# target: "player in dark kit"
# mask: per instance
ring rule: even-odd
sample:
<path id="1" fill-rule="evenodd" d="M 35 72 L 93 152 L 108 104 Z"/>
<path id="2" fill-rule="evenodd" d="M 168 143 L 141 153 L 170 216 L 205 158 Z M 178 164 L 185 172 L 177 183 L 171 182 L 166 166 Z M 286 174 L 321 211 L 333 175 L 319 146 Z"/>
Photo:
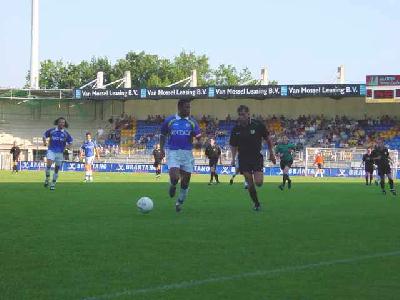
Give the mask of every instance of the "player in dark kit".
<path id="1" fill-rule="evenodd" d="M 158 143 L 153 151 L 154 163 L 155 164 L 153 164 L 156 169 L 156 179 L 159 179 L 161 176 L 161 171 L 163 156 L 163 154 L 160 148 L 160 146 Z"/>
<path id="2" fill-rule="evenodd" d="M 258 212 L 261 208 L 258 198 L 255 186 L 261 187 L 263 183 L 263 156 L 261 153 L 263 138 L 267 142 L 270 153 L 269 159 L 275 164 L 276 160 L 274 155 L 272 143 L 269 137 L 269 134 L 264 124 L 256 120 L 250 119 L 249 107 L 242 105 L 237 108 L 238 118 L 238 123 L 232 130 L 230 138 L 230 143 L 232 151 L 232 166 L 235 166 L 236 160 L 236 153 L 238 153 L 239 164 L 239 168 L 245 179 L 248 184 L 248 190 L 254 205 L 253 209 Z"/>
<path id="3" fill-rule="evenodd" d="M 205 154 L 206 156 L 209 160 L 210 172 L 211 176 L 209 184 L 210 186 L 213 182 L 214 177 L 215 177 L 216 183 L 219 184 L 219 180 L 218 176 L 216 172 L 216 167 L 218 162 L 221 158 L 221 151 L 220 147 L 216 144 L 215 145 L 215 141 L 212 137 L 209 143 L 205 150 Z M 222 163 L 221 160 L 220 163 Z"/>
<path id="4" fill-rule="evenodd" d="M 373 176 L 374 166 L 374 160 L 372 156 L 372 152 L 371 148 L 368 148 L 366 153 L 363 155 L 362 160 L 361 167 L 364 163 L 365 173 L 365 177 L 366 185 L 372 185 Z"/>
<path id="5" fill-rule="evenodd" d="M 282 138 L 282 143 L 278 144 L 275 150 L 275 151 L 280 157 L 280 167 L 282 171 L 283 175 L 283 181 L 281 185 L 279 185 L 279 189 L 283 190 L 287 180 L 288 184 L 288 189 L 291 189 L 291 185 L 292 181 L 289 177 L 289 170 L 293 163 L 293 159 L 292 152 L 296 149 L 296 145 L 292 144 L 290 144 L 288 139 L 286 136 Z"/>
<path id="6" fill-rule="evenodd" d="M 374 160 L 378 167 L 378 174 L 380 177 L 380 184 L 382 191 L 383 194 L 386 194 L 385 187 L 385 174 L 388 178 L 391 193 L 396 196 L 396 192 L 394 188 L 393 176 L 392 176 L 390 164 L 391 160 L 389 154 L 388 148 L 385 147 L 384 142 L 383 140 L 379 140 L 378 143 L 375 148 L 372 152 L 371 154 Z"/>
<path id="7" fill-rule="evenodd" d="M 17 173 L 18 171 L 17 166 L 19 159 L 19 158 L 21 151 L 19 147 L 17 146 L 15 141 L 14 140 L 13 146 L 10 151 L 10 154 L 12 154 L 13 163 L 12 167 L 12 171 L 13 173 L 15 172 Z"/>

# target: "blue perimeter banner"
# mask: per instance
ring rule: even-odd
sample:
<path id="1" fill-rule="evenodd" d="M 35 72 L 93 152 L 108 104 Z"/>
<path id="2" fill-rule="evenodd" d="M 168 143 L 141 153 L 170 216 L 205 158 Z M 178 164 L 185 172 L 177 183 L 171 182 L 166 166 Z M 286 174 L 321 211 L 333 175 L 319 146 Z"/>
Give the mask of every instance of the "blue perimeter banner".
<path id="1" fill-rule="evenodd" d="M 98 172 L 114 172 L 137 173 L 155 173 L 155 167 L 151 164 L 129 164 L 107 163 L 93 163 L 93 169 Z M 324 168 L 324 176 L 329 177 L 362 177 L 366 175 L 364 169 L 356 168 Z M 18 166 L 18 170 L 29 170 L 36 171 L 45 169 L 45 162 L 27 161 L 21 161 Z M 61 169 L 63 171 L 73 171 L 84 172 L 84 163 L 64 162 Z M 231 175 L 235 173 L 235 167 L 218 165 L 217 168 L 217 173 L 223 175 Z M 264 174 L 267 176 L 277 176 L 282 174 L 282 173 L 279 167 L 264 167 Z M 195 165 L 194 170 L 194 174 L 210 174 L 210 167 L 206 165 Z M 289 175 L 294 176 L 305 176 L 305 168 L 294 167 L 290 169 Z M 307 169 L 307 176 L 313 176 L 315 173 L 315 169 Z M 168 167 L 164 164 L 162 167 L 162 173 L 168 173 Z M 400 179 L 400 170 L 398 170 L 396 178 Z"/>

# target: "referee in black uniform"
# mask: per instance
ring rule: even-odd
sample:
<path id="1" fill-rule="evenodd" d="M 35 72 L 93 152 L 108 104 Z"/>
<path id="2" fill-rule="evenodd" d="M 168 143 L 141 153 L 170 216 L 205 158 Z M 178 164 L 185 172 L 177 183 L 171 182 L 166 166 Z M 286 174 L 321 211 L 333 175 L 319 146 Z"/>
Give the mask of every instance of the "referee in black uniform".
<path id="1" fill-rule="evenodd" d="M 14 140 L 13 146 L 10 151 L 10 154 L 12 154 L 13 161 L 12 170 L 13 174 L 15 172 L 17 173 L 18 171 L 17 166 L 19 159 L 21 151 L 19 147 L 17 146 L 15 141 Z"/>
<path id="2" fill-rule="evenodd" d="M 373 176 L 374 166 L 374 160 L 372 156 L 372 152 L 371 148 L 368 148 L 366 153 L 363 155 L 362 160 L 362 164 L 364 164 L 365 172 L 365 177 L 366 185 L 372 185 Z M 369 183 L 368 181 L 369 179 Z"/>
<path id="3" fill-rule="evenodd" d="M 154 162 L 153 166 L 155 167 L 156 171 L 156 179 L 159 179 L 161 176 L 161 171 L 163 156 L 163 154 L 160 148 L 160 146 L 158 143 L 153 151 Z"/>
<path id="4" fill-rule="evenodd" d="M 232 151 L 232 166 L 234 166 L 236 162 L 236 153 L 238 153 L 239 165 L 240 170 L 248 184 L 248 190 L 254 205 L 253 209 L 257 211 L 261 209 L 256 190 L 255 185 L 259 187 L 263 185 L 263 163 L 264 159 L 261 153 L 263 139 L 266 141 L 270 152 L 269 160 L 275 164 L 276 160 L 274 155 L 272 142 L 269 137 L 269 133 L 264 124 L 256 120 L 250 119 L 250 115 L 249 108 L 244 105 L 240 105 L 237 110 L 238 115 L 237 124 L 232 130 L 230 138 L 230 143 Z"/>
<path id="5" fill-rule="evenodd" d="M 371 154 L 376 163 L 378 167 L 378 174 L 380 178 L 380 184 L 382 191 L 383 194 L 386 194 L 385 185 L 385 174 L 388 178 L 391 193 L 396 196 L 396 192 L 394 188 L 394 183 L 390 165 L 391 160 L 389 155 L 389 151 L 387 147 L 385 147 L 383 139 L 380 139 Z"/>
<path id="6" fill-rule="evenodd" d="M 216 143 L 215 145 L 215 140 L 211 137 L 210 141 L 205 150 L 205 154 L 208 159 L 209 159 L 210 173 L 211 176 L 209 184 L 210 186 L 213 182 L 214 177 L 215 177 L 216 183 L 219 184 L 219 180 L 218 175 L 216 172 L 216 167 L 218 162 L 221 158 L 221 149 Z"/>

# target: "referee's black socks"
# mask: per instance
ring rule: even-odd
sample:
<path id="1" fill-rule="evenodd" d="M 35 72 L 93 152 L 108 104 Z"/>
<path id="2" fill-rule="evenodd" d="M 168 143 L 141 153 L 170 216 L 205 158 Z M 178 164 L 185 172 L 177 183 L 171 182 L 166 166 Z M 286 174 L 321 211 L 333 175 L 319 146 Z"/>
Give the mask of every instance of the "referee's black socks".
<path id="1" fill-rule="evenodd" d="M 219 181 L 218 174 L 215 172 L 214 171 L 214 176 L 216 180 L 217 184 Z"/>
<path id="2" fill-rule="evenodd" d="M 289 179 L 289 175 L 287 174 L 283 174 L 283 186 L 285 186 L 287 180 L 288 182 Z"/>
<path id="3" fill-rule="evenodd" d="M 394 190 L 394 184 L 393 179 L 388 179 L 390 188 L 390 190 Z"/>
<path id="4" fill-rule="evenodd" d="M 255 204 L 259 204 L 259 202 L 256 189 L 254 185 L 250 185 L 252 186 L 249 186 L 248 191 L 249 189 L 249 193 L 251 198 L 254 203 Z"/>

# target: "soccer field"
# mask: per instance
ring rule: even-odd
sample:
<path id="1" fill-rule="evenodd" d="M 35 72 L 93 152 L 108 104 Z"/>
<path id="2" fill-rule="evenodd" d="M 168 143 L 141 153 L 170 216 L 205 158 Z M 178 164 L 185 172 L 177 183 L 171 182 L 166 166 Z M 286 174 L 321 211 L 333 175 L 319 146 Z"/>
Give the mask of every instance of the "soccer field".
<path id="1" fill-rule="evenodd" d="M 311 178 L 293 177 L 293 188 L 282 192 L 277 188 L 280 177 L 267 177 L 265 186 L 258 190 L 263 209 L 260 213 L 252 211 L 247 191 L 243 189 L 242 177 L 232 187 L 228 183 L 229 177 L 220 176 L 223 184 L 207 186 L 208 176 L 194 175 L 187 201 L 181 214 L 175 213 L 174 202 L 167 195 L 167 174 L 158 183 L 151 174 L 95 173 L 95 183 L 83 183 L 83 173 L 62 173 L 55 192 L 43 188 L 44 172 L 24 172 L 15 175 L 2 171 L 0 177 L 0 299 L 338 299 L 400 299 L 400 197 L 389 195 L 383 196 L 377 186 L 365 186 L 363 179 Z M 135 205 L 140 196 L 150 196 L 156 205 L 151 213 L 145 215 L 138 212 Z"/>

